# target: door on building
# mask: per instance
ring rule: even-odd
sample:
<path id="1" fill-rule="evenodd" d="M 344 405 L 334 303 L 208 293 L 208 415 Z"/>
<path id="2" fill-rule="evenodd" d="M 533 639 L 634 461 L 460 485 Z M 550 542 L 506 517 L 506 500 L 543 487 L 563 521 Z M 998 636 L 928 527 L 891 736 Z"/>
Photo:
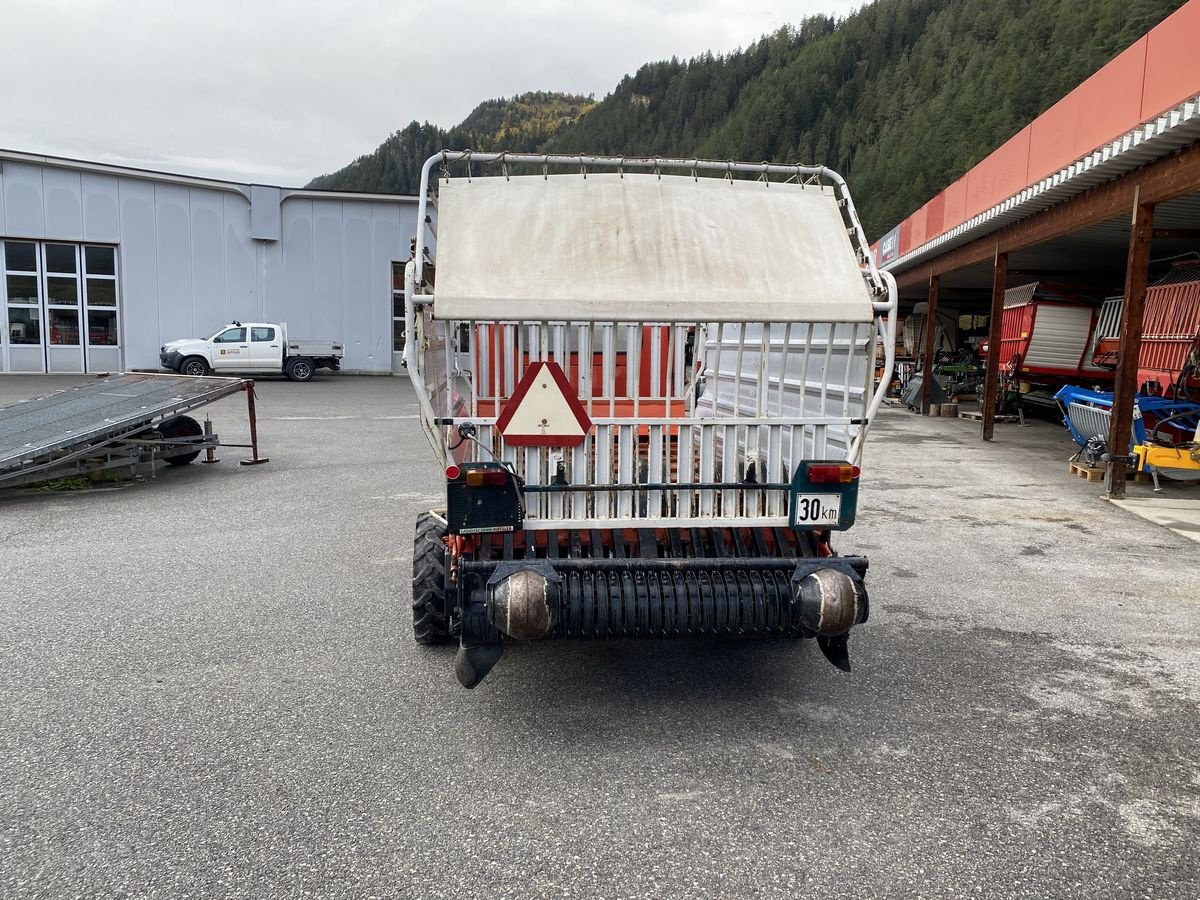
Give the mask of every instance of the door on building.
<path id="1" fill-rule="evenodd" d="M 115 248 L 57 242 L 7 241 L 0 242 L 3 274 L 2 289 L 3 331 L 0 335 L 0 370 L 15 372 L 59 372 L 112 371 L 120 369 L 119 328 Z"/>

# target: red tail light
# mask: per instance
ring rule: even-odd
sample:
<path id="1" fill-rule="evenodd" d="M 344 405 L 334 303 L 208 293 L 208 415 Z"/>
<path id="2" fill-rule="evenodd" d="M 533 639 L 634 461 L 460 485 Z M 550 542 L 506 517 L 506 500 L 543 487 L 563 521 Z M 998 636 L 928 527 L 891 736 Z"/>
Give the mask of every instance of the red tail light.
<path id="1" fill-rule="evenodd" d="M 472 469 L 467 472 L 466 482 L 469 487 L 478 487 L 482 486 L 493 487 L 504 486 L 507 482 L 507 471 L 502 468 L 489 468 L 485 469 Z"/>
<path id="2" fill-rule="evenodd" d="M 848 484 L 858 479 L 860 475 L 860 470 L 858 466 L 847 464 L 809 464 L 807 468 L 807 476 L 810 483 L 817 484 Z"/>
<path id="3" fill-rule="evenodd" d="M 457 480 L 461 474 L 461 469 L 455 464 L 451 464 L 446 467 L 445 473 L 448 480 Z"/>

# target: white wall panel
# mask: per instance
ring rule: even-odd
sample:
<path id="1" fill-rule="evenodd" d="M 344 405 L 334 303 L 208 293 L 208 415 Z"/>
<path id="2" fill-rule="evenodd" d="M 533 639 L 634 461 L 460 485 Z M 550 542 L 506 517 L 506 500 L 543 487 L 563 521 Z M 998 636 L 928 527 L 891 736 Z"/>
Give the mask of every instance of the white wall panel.
<path id="1" fill-rule="evenodd" d="M 157 351 L 160 344 L 159 300 L 155 200 L 154 183 L 131 179 L 120 179 L 118 184 L 121 242 L 118 248 L 125 368 L 141 368 L 157 364 Z"/>
<path id="2" fill-rule="evenodd" d="M 83 240 L 94 242 L 115 244 L 120 242 L 118 181 L 116 177 L 83 172 L 81 177 L 83 200 Z"/>
<path id="3" fill-rule="evenodd" d="M 253 319 L 254 308 L 249 310 L 249 314 L 231 315 L 226 294 L 225 263 L 223 232 L 223 196 L 217 192 L 192 189 L 189 198 L 192 287 L 192 321 L 189 334 L 198 336 L 210 334 L 233 318 Z"/>
<path id="4" fill-rule="evenodd" d="M 346 210 L 352 210 L 350 204 L 328 201 L 315 201 L 312 205 L 314 219 L 313 248 L 314 270 L 314 301 L 312 311 L 312 336 L 319 337 L 329 334 L 343 333 L 348 299 L 343 290 L 344 273 L 346 268 L 342 247 L 343 217 Z"/>
<path id="5" fill-rule="evenodd" d="M 193 320 L 193 278 L 190 213 L 190 192 L 188 188 L 174 185 L 157 184 L 155 188 L 155 205 L 157 229 L 158 288 L 159 320 L 162 333 L 180 337 L 198 337 Z"/>
<path id="6" fill-rule="evenodd" d="M 41 167 L 5 162 L 4 203 L 6 210 L 6 237 L 45 238 L 45 226 Z"/>
<path id="7" fill-rule="evenodd" d="M 225 269 L 225 289 L 226 305 L 224 321 L 264 318 L 257 289 L 258 274 L 257 257 L 258 248 L 250 238 L 250 209 L 244 198 L 228 193 L 223 195 L 223 222 Z"/>
<path id="8" fill-rule="evenodd" d="M 43 197 L 46 237 L 53 240 L 82 241 L 84 235 L 81 173 L 48 167 L 43 169 Z"/>
<path id="9" fill-rule="evenodd" d="M 385 360 L 392 369 L 397 370 L 392 363 L 393 320 L 392 315 L 392 263 L 406 261 L 408 257 L 409 238 L 415 233 L 415 208 L 402 208 L 393 204 L 373 203 L 372 208 L 373 233 L 372 266 L 368 307 L 371 312 L 376 361 L 382 367 Z"/>
<path id="10" fill-rule="evenodd" d="M 268 245 L 282 264 L 281 295 L 268 305 L 272 310 L 272 319 L 286 321 L 290 337 L 312 338 L 325 337 L 314 333 L 313 309 L 315 305 L 315 265 L 313 247 L 313 200 L 290 200 L 282 206 L 282 246 Z M 268 259 L 269 267 L 273 260 Z"/>
<path id="11" fill-rule="evenodd" d="M 344 225 L 342 243 L 346 276 L 343 283 L 346 356 L 345 366 L 352 369 L 371 370 L 390 370 L 390 352 L 384 361 L 376 351 L 374 336 L 371 325 L 370 298 L 370 284 L 373 265 L 371 208 L 368 203 L 346 203 L 343 214 Z"/>
<path id="12" fill-rule="evenodd" d="M 6 235 L 6 216 L 5 211 L 6 207 L 5 196 L 5 182 L 4 173 L 5 167 L 3 163 L 0 163 L 0 236 Z M 0 360 L 1 365 L 3 360 Z"/>

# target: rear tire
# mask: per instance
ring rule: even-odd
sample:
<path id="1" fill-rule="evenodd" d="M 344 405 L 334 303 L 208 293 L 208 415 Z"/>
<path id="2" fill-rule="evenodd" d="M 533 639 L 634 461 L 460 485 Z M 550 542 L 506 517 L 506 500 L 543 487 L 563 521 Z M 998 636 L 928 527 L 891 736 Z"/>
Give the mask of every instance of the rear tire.
<path id="1" fill-rule="evenodd" d="M 285 373 L 290 380 L 301 382 L 307 382 L 312 380 L 316 368 L 315 363 L 311 359 L 300 357 L 288 361 Z"/>
<path id="2" fill-rule="evenodd" d="M 167 440 L 186 437 L 198 437 L 204 434 L 203 427 L 194 419 L 188 416 L 182 415 L 161 422 L 157 427 L 158 432 Z M 174 466 L 180 466 L 190 464 L 201 454 L 201 447 L 194 450 L 183 450 L 174 455 L 162 457 L 168 464 Z"/>
<path id="3" fill-rule="evenodd" d="M 447 596 L 447 549 L 443 539 L 446 533 L 445 522 L 431 512 L 424 512 L 417 517 L 414 541 L 412 587 L 413 640 L 421 644 L 437 644 L 446 642 L 450 636 Z"/>
<path id="4" fill-rule="evenodd" d="M 179 372 L 184 375 L 191 376 L 207 376 L 212 369 L 204 358 L 198 356 L 184 358 L 180 366 Z"/>

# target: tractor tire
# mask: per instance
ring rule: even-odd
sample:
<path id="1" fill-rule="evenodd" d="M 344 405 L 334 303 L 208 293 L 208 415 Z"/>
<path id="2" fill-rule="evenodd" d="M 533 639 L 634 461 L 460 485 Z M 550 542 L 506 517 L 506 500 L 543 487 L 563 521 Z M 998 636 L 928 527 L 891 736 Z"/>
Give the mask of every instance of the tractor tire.
<path id="1" fill-rule="evenodd" d="M 419 644 L 438 644 L 450 639 L 450 631 L 447 589 L 447 549 L 443 539 L 446 533 L 445 522 L 430 511 L 417 516 L 413 552 L 412 598 L 413 633 L 414 639 Z"/>
<path id="2" fill-rule="evenodd" d="M 206 360 L 199 356 L 192 356 L 184 359 L 180 365 L 179 372 L 184 375 L 191 376 L 205 376 L 210 373 L 211 368 Z"/>
<path id="3" fill-rule="evenodd" d="M 198 437 L 204 434 L 203 427 L 194 419 L 185 415 L 181 415 L 162 421 L 157 427 L 158 432 L 167 440 L 185 437 Z M 202 449 L 198 448 L 194 450 L 183 450 L 169 456 L 163 456 L 164 461 L 173 466 L 180 466 L 189 464 L 199 457 Z"/>

